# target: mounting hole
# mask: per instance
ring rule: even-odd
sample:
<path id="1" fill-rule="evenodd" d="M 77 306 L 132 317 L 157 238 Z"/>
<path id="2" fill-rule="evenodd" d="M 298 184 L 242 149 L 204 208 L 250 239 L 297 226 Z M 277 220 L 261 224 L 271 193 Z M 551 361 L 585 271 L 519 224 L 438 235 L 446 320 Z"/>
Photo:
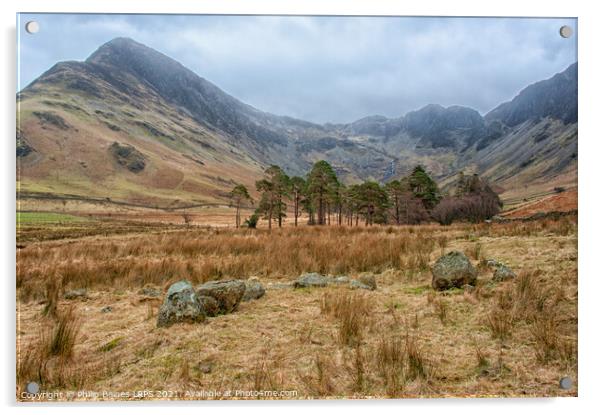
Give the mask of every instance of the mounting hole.
<path id="1" fill-rule="evenodd" d="M 559 385 L 561 389 L 567 390 L 571 388 L 572 386 L 572 382 L 571 378 L 567 377 L 564 377 L 560 379 Z"/>
<path id="2" fill-rule="evenodd" d="M 39 23 L 35 21 L 28 21 L 25 26 L 25 30 L 30 34 L 34 34 L 38 32 L 40 27 L 39 28 Z"/>
<path id="3" fill-rule="evenodd" d="M 567 25 L 565 25 L 561 27 L 559 31 L 561 37 L 566 38 L 567 38 L 571 37 L 573 33 L 573 29 L 569 26 Z"/>
<path id="4" fill-rule="evenodd" d="M 39 384 L 35 382 L 29 382 L 26 386 L 26 391 L 31 394 L 35 394 L 39 392 L 40 390 Z"/>

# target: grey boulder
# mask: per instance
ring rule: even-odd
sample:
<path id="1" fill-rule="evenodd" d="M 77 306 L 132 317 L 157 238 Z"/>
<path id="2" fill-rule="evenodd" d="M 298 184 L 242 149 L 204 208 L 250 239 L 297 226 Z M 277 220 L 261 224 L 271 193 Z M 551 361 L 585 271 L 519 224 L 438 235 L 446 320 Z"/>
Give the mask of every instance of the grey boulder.
<path id="1" fill-rule="evenodd" d="M 332 282 L 331 278 L 317 273 L 308 273 L 301 275 L 298 279 L 294 281 L 293 286 L 295 288 L 325 287 Z"/>
<path id="2" fill-rule="evenodd" d="M 206 316 L 213 317 L 217 316 L 220 312 L 219 304 L 215 298 L 209 296 L 201 295 L 199 296 L 197 295 L 198 300 L 202 309 Z"/>
<path id="3" fill-rule="evenodd" d="M 435 290 L 445 290 L 453 288 L 460 288 L 467 284 L 475 286 L 477 277 L 477 271 L 466 256 L 462 253 L 457 251 L 452 251 L 445 255 L 440 257 L 435 263 L 431 269 L 432 277 L 432 285 Z"/>
<path id="4" fill-rule="evenodd" d="M 516 278 L 516 275 L 512 269 L 499 261 L 492 259 L 487 260 L 487 265 L 494 271 L 493 276 L 493 281 L 499 282 Z"/>
<path id="5" fill-rule="evenodd" d="M 225 314 L 233 312 L 238 308 L 246 289 L 245 281 L 240 280 L 228 280 L 224 281 L 210 281 L 198 287 L 196 295 L 212 297 L 217 301 L 218 305 L 219 314 Z"/>
<path id="6" fill-rule="evenodd" d="M 245 291 L 241 301 L 248 301 L 258 299 L 265 295 L 265 289 L 259 280 L 254 277 L 252 277 L 245 281 Z"/>
<path id="7" fill-rule="evenodd" d="M 345 276 L 338 276 L 334 278 L 332 282 L 336 285 L 347 285 L 351 282 L 350 281 L 349 277 Z"/>
<path id="8" fill-rule="evenodd" d="M 159 309 L 157 321 L 157 327 L 168 327 L 176 323 L 187 322 L 191 323 L 202 322 L 205 318 L 205 314 L 198 299 L 196 292 L 189 282 L 184 280 L 172 284 L 169 288 L 163 303 Z"/>

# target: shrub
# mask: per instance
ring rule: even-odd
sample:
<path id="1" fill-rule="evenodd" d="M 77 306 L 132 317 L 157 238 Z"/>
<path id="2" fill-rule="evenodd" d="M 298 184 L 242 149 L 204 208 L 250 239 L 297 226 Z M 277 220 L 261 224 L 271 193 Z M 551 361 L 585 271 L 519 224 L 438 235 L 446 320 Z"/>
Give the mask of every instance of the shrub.
<path id="1" fill-rule="evenodd" d="M 259 216 L 257 213 L 255 213 L 245 220 L 244 225 L 245 226 L 248 228 L 252 229 L 256 229 L 260 217 Z"/>

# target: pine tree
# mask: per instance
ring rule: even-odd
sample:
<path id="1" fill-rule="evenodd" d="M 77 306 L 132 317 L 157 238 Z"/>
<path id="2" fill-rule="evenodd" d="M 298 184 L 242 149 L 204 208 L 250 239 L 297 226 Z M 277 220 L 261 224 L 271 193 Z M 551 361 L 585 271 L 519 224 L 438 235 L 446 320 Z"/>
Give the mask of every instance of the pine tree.
<path id="1" fill-rule="evenodd" d="M 289 196 L 290 179 L 279 166 L 273 165 L 265 170 L 266 177 L 256 183 L 257 190 L 262 194 L 257 212 L 264 214 L 264 218 L 268 220 L 268 227 L 271 229 L 273 219 L 277 218 L 279 227 L 282 227 L 282 220 L 286 215 L 286 210 L 287 206 L 284 199 Z"/>
<path id="2" fill-rule="evenodd" d="M 387 192 L 376 182 L 368 181 L 361 184 L 359 188 L 360 193 L 359 195 L 361 202 L 361 206 L 365 216 L 365 225 L 371 225 L 375 222 L 380 223 L 386 223 L 386 210 L 388 207 L 388 199 Z"/>
<path id="3" fill-rule="evenodd" d="M 293 203 L 294 213 L 294 225 L 298 227 L 298 219 L 301 213 L 301 206 L 306 186 L 306 182 L 303 178 L 298 176 L 295 176 L 290 179 L 290 192 Z"/>
<path id="4" fill-rule="evenodd" d="M 331 166 L 327 162 L 322 160 L 315 163 L 311 171 L 308 176 L 307 183 L 307 195 L 316 211 L 318 216 L 318 225 L 322 225 L 326 224 L 326 214 L 329 201 L 331 201 L 332 195 L 335 194 L 339 183 L 335 173 Z"/>
<path id="5" fill-rule="evenodd" d="M 431 210 L 438 203 L 441 198 L 436 182 L 431 178 L 422 166 L 418 165 L 413 170 L 409 177 L 409 184 L 414 196 L 420 199 L 427 210 Z"/>
<path id="6" fill-rule="evenodd" d="M 244 201 L 248 201 L 252 203 L 253 201 L 247 190 L 246 186 L 241 184 L 237 184 L 230 193 L 230 197 L 233 203 L 236 208 L 236 228 L 239 228 L 241 224 L 240 211 L 241 206 Z"/>

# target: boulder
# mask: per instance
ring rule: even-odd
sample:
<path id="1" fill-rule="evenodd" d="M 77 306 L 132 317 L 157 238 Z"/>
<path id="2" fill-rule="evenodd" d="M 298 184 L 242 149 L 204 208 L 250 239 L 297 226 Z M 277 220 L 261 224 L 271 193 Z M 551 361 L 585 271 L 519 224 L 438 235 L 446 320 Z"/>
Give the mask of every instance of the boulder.
<path id="1" fill-rule="evenodd" d="M 197 368 L 201 373 L 208 374 L 212 372 L 215 365 L 213 361 L 209 360 L 203 360 L 205 361 L 201 361 L 197 364 Z"/>
<path id="2" fill-rule="evenodd" d="M 329 284 L 332 283 L 332 279 L 326 276 L 316 273 L 308 273 L 301 275 L 298 279 L 294 281 L 293 286 L 295 288 L 325 287 Z"/>
<path id="3" fill-rule="evenodd" d="M 337 285 L 347 285 L 351 282 L 350 281 L 349 277 L 345 276 L 337 276 L 339 277 L 335 277 L 332 282 Z"/>
<path id="4" fill-rule="evenodd" d="M 265 289 L 259 280 L 254 277 L 252 277 L 245 281 L 245 291 L 243 296 L 242 301 L 248 301 L 260 298 L 265 294 Z"/>
<path id="5" fill-rule="evenodd" d="M 224 281 L 210 281 L 197 288 L 197 295 L 213 297 L 217 301 L 220 314 L 226 314 L 235 311 L 241 301 L 246 289 L 245 281 L 240 280 L 228 280 Z"/>
<path id="6" fill-rule="evenodd" d="M 214 317 L 218 315 L 220 311 L 219 305 L 216 299 L 212 297 L 203 295 L 197 295 L 198 300 L 201 307 L 206 316 L 210 317 Z"/>
<path id="7" fill-rule="evenodd" d="M 189 282 L 184 280 L 175 283 L 170 286 L 167 292 L 165 299 L 158 312 L 157 327 L 167 327 L 176 323 L 185 322 L 195 323 L 204 321 L 205 315 L 194 289 Z"/>
<path id="8" fill-rule="evenodd" d="M 463 253 L 456 251 L 452 251 L 437 260 L 431 269 L 432 275 L 432 285 L 435 290 L 445 290 L 456 287 L 460 288 L 467 284 L 476 286 L 477 272 L 467 257 Z"/>
<path id="9" fill-rule="evenodd" d="M 493 281 L 499 282 L 507 280 L 516 278 L 516 275 L 513 270 L 504 264 L 494 259 L 488 259 L 487 262 L 488 267 L 494 271 L 493 276 Z"/>

